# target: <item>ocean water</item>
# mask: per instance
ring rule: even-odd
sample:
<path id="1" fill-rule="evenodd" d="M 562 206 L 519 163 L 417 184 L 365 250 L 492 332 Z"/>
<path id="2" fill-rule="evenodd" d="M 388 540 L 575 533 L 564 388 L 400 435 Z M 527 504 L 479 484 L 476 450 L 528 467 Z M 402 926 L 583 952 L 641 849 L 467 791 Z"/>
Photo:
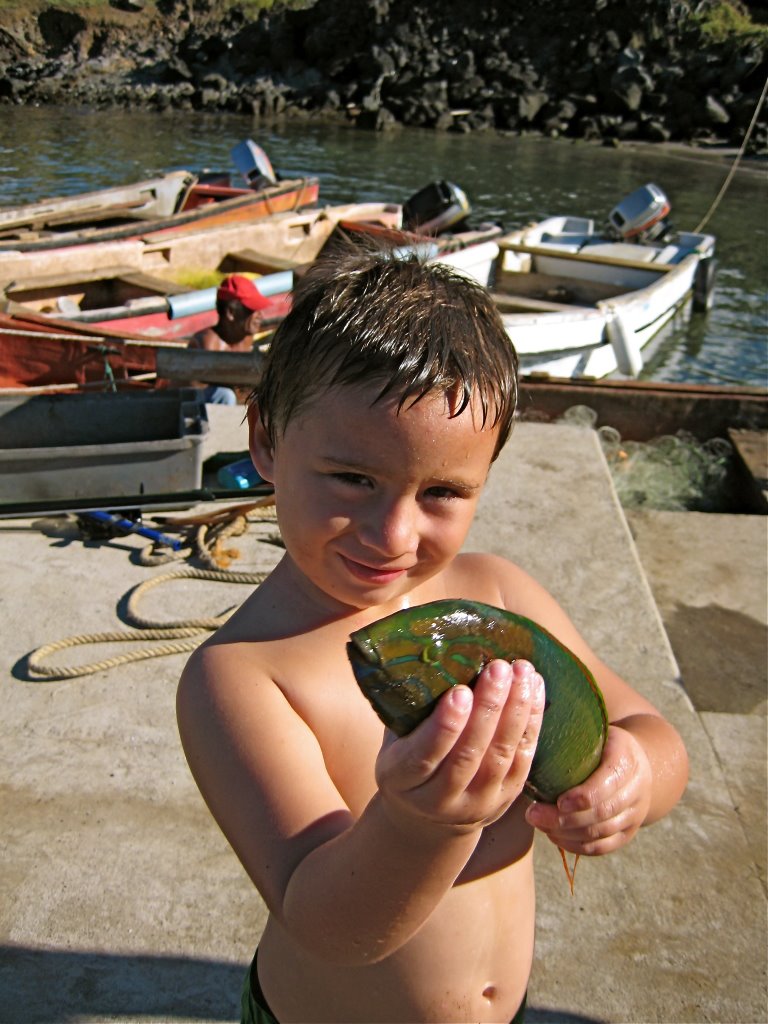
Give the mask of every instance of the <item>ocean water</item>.
<path id="1" fill-rule="evenodd" d="M 674 227 L 693 231 L 708 214 L 727 177 L 732 157 L 717 156 L 705 161 L 681 148 L 606 147 L 567 140 L 504 136 L 492 133 L 457 134 L 405 129 L 390 133 L 370 133 L 340 126 L 291 122 L 267 128 L 243 115 L 137 111 L 4 107 L 0 127 L 0 206 L 140 179 L 171 168 L 229 168 L 229 151 L 239 140 L 251 137 L 265 149 L 281 176 L 317 175 L 321 183 L 321 201 L 329 203 L 372 200 L 402 202 L 427 182 L 446 177 L 466 190 L 476 220 L 495 220 L 510 229 L 547 215 L 568 214 L 591 217 L 603 224 L 616 202 L 639 186 L 654 181 L 670 198 Z M 717 237 L 718 270 L 714 304 L 709 313 L 683 317 L 667 331 L 660 349 L 642 373 L 648 379 L 768 386 L 768 167 L 743 163 L 703 229 Z"/>

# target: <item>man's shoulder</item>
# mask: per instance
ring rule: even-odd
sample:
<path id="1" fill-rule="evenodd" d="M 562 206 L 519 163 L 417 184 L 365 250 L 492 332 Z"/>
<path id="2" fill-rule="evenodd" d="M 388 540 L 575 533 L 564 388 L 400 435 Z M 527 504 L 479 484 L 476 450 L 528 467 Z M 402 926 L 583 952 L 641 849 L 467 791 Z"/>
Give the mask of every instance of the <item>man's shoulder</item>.
<path id="1" fill-rule="evenodd" d="M 197 332 L 191 337 L 188 343 L 188 348 L 208 350 L 216 350 L 222 348 L 224 343 L 220 337 L 213 328 L 206 328 L 205 330 Z"/>

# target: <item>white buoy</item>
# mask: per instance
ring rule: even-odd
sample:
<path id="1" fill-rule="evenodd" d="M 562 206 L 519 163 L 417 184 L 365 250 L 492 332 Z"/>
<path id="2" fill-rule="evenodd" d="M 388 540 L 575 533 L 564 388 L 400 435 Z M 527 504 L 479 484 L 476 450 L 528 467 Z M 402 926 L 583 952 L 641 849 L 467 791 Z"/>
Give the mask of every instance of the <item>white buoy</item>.
<path id="1" fill-rule="evenodd" d="M 637 377 L 642 369 L 643 361 L 639 345 L 634 333 L 618 312 L 612 311 L 606 326 L 606 332 L 614 352 L 619 372 L 626 376 Z"/>
<path id="2" fill-rule="evenodd" d="M 717 263 L 712 256 L 700 259 L 694 278 L 692 296 L 692 307 L 694 311 L 707 313 L 712 307 L 714 299 L 714 289 Z"/>

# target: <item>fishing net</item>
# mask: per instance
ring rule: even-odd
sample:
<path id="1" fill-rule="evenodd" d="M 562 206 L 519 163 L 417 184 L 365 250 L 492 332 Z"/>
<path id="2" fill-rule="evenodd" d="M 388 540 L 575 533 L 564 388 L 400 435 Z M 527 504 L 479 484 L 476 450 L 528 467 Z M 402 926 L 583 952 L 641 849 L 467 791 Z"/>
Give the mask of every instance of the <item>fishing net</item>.
<path id="1" fill-rule="evenodd" d="M 596 411 L 586 406 L 574 406 L 562 413 L 561 422 L 596 430 L 610 470 L 616 492 L 623 507 L 632 509 L 643 508 L 667 511 L 715 511 L 727 504 L 726 490 L 734 453 L 733 446 L 726 439 L 716 438 L 701 441 L 689 432 L 682 430 L 643 442 L 624 440 L 617 429 L 608 425 L 596 426 L 598 416 Z"/>

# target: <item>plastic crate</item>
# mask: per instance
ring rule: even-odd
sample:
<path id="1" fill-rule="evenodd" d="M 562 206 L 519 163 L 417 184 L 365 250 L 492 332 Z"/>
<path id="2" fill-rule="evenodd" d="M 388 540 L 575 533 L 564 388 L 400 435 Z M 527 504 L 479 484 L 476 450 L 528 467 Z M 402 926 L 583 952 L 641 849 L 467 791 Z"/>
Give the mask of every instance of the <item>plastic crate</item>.
<path id="1" fill-rule="evenodd" d="M 156 391 L 65 395 L 0 396 L 0 504 L 132 496 L 147 494 L 169 494 L 201 488 L 202 473 L 202 445 L 209 427 L 201 390 L 187 388 Z"/>

